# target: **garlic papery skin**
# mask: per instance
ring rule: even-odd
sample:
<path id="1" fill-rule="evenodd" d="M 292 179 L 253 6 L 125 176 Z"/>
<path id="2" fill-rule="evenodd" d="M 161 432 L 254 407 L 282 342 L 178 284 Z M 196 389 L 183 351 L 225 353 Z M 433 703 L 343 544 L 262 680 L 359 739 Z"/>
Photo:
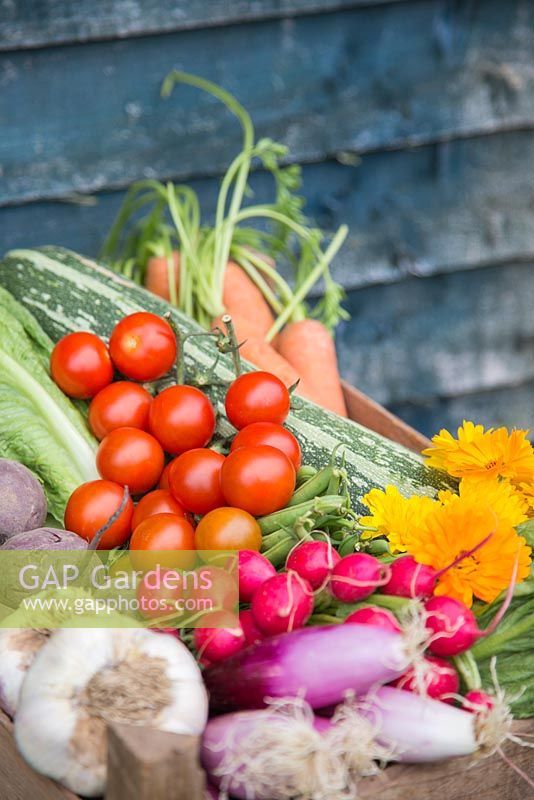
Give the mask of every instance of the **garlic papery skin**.
<path id="1" fill-rule="evenodd" d="M 38 654 L 23 683 L 15 723 L 15 738 L 22 755 L 34 769 L 58 781 L 75 793 L 88 797 L 100 796 L 105 792 L 107 768 L 107 722 L 114 722 L 144 726 L 165 731 L 196 735 L 202 733 L 207 720 L 207 695 L 198 666 L 188 649 L 174 637 L 166 636 L 144 629 L 108 629 L 64 629 L 56 632 Z"/>
<path id="2" fill-rule="evenodd" d="M 13 628 L 5 628 L 0 630 L 0 706 L 9 716 L 13 717 L 17 708 L 21 687 L 26 673 L 38 652 L 48 639 L 50 633 L 49 629 Z"/>

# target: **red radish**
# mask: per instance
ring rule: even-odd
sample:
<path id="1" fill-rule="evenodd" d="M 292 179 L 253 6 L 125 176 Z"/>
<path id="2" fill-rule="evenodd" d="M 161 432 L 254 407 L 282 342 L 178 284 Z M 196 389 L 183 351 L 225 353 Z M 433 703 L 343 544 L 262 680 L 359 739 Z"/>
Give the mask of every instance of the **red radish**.
<path id="1" fill-rule="evenodd" d="M 301 627 L 307 622 L 313 611 L 313 590 L 311 585 L 294 572 L 288 572 L 275 575 L 267 580 L 258 588 L 253 597 L 251 608 L 255 622 L 261 631 L 267 635 L 273 635 L 290 631 Z"/>
<path id="2" fill-rule="evenodd" d="M 205 615 L 203 621 L 212 623 L 212 625 L 221 626 L 227 622 L 231 623 L 226 627 L 209 627 L 195 628 L 193 636 L 194 645 L 199 655 L 215 663 L 225 660 L 238 652 L 245 646 L 245 635 L 240 625 L 235 625 L 234 617 L 223 611 Z"/>
<path id="3" fill-rule="evenodd" d="M 344 621 L 346 623 L 354 623 L 371 625 L 395 632 L 401 632 L 401 627 L 393 613 L 391 611 L 375 606 L 366 606 L 355 611 L 348 615 Z"/>
<path id="4" fill-rule="evenodd" d="M 466 710 L 472 713 L 482 713 L 490 711 L 495 707 L 496 698 L 489 694 L 480 690 L 470 690 L 465 696 L 463 706 Z"/>
<path id="5" fill-rule="evenodd" d="M 454 702 L 452 695 L 457 695 L 459 688 L 459 677 L 457 671 L 451 663 L 440 658 L 428 656 L 416 665 L 412 667 L 392 684 L 398 688 L 447 702 Z"/>
<path id="6" fill-rule="evenodd" d="M 428 646 L 432 653 L 439 656 L 450 657 L 470 649 L 479 638 L 484 635 L 479 629 L 474 614 L 462 603 L 456 599 L 445 596 L 436 596 L 431 598 L 425 603 L 426 619 L 425 625 L 432 633 Z"/>
<path id="7" fill-rule="evenodd" d="M 389 581 L 382 588 L 385 594 L 406 597 L 415 597 L 428 596 L 432 595 L 435 586 L 438 573 L 432 567 L 418 563 L 413 556 L 408 555 L 398 558 L 390 564 L 391 576 Z"/>
<path id="8" fill-rule="evenodd" d="M 242 630 L 244 631 L 246 645 L 256 644 L 264 639 L 264 634 L 259 629 L 256 624 L 251 610 L 247 609 L 239 612 L 239 618 Z"/>
<path id="9" fill-rule="evenodd" d="M 242 708 L 259 708 L 265 705 L 265 698 L 281 698 L 301 696 L 314 708 L 323 708 L 340 703 L 349 691 L 359 696 L 375 686 L 390 682 L 405 672 L 411 661 L 403 636 L 374 626 L 354 624 L 350 625 L 310 626 L 277 636 L 267 638 L 258 644 L 245 648 L 224 664 L 216 665 L 204 673 L 204 679 L 210 695 L 210 702 L 213 710 L 221 711 Z M 274 578 L 266 582 L 266 587 Z"/>
<path id="10" fill-rule="evenodd" d="M 238 558 L 239 570 L 239 597 L 241 602 L 250 602 L 257 589 L 268 579 L 276 575 L 276 569 L 266 557 L 256 551 L 248 550 L 240 550 Z"/>
<path id="11" fill-rule="evenodd" d="M 341 558 L 329 541 L 308 541 L 300 544 L 291 551 L 286 562 L 287 569 L 295 572 L 310 583 L 314 590 L 323 586 L 331 574 L 333 569 Z"/>
<path id="12" fill-rule="evenodd" d="M 390 568 L 372 556 L 365 553 L 354 553 L 340 559 L 333 569 L 330 587 L 332 594 L 340 601 L 349 603 L 361 600 L 373 593 L 376 589 L 389 581 L 390 575 Z"/>

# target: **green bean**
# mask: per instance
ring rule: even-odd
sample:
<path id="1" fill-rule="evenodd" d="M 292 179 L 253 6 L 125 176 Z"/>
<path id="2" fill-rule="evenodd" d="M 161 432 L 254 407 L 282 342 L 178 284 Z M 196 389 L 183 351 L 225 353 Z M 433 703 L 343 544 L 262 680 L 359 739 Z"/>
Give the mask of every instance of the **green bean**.
<path id="1" fill-rule="evenodd" d="M 292 507 L 300 504 L 306 501 L 311 500 L 322 494 L 327 488 L 334 471 L 333 465 L 329 464 L 300 486 L 294 493 L 287 506 Z"/>
<path id="2" fill-rule="evenodd" d="M 282 528 L 290 528 L 302 517 L 310 512 L 314 512 L 321 514 L 328 512 L 339 512 L 345 505 L 345 498 L 335 495 L 331 496 L 327 495 L 326 496 L 314 497 L 297 505 L 293 505 L 272 513 L 257 520 L 264 535 L 275 531 Z"/>
<path id="3" fill-rule="evenodd" d="M 296 483 L 298 489 L 309 480 L 315 476 L 318 472 L 316 468 L 310 465 L 302 465 L 298 471 L 296 478 Z"/>
<path id="4" fill-rule="evenodd" d="M 288 555 L 295 543 L 294 539 L 288 535 L 287 538 L 281 540 L 276 544 L 264 550 L 262 546 L 262 554 L 277 568 L 285 564 L 286 559 Z"/>

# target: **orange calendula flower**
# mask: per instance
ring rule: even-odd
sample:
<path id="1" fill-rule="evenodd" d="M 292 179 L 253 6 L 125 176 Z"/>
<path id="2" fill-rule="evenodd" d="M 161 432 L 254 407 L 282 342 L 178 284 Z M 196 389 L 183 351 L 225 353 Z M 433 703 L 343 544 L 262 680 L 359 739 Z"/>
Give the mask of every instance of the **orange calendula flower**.
<path id="1" fill-rule="evenodd" d="M 459 486 L 459 497 L 481 508 L 487 507 L 492 510 L 498 519 L 499 525 L 509 528 L 513 528 L 527 520 L 527 503 L 524 496 L 513 484 L 505 480 L 479 480 L 461 479 Z M 440 501 L 445 505 L 458 496 L 449 491 L 441 491 L 438 495 Z"/>
<path id="2" fill-rule="evenodd" d="M 499 519 L 487 504 L 481 505 L 475 496 L 467 498 L 452 495 L 444 505 L 437 504 L 426 517 L 421 528 L 415 530 L 408 544 L 408 551 L 418 561 L 439 570 L 448 566 L 460 555 L 473 549 L 491 534 L 487 542 L 440 577 L 435 594 L 448 595 L 464 602 L 467 606 L 471 606 L 474 596 L 488 603 L 492 601 L 510 584 L 516 559 L 518 559 L 517 583 L 528 577 L 530 571 L 531 551 L 523 537 L 519 536 L 506 520 Z"/>
<path id="3" fill-rule="evenodd" d="M 361 524 L 378 529 L 374 532 L 365 530 L 362 534 L 362 538 L 372 538 L 382 535 L 387 536 L 392 552 L 403 552 L 407 551 L 407 545 L 414 530 L 420 527 L 426 516 L 437 503 L 432 498 L 421 496 L 403 497 L 395 486 L 388 485 L 385 490 L 373 489 L 363 498 L 363 502 L 371 512 L 369 516 L 365 516 L 360 519 Z"/>
<path id="4" fill-rule="evenodd" d="M 523 483 L 519 484 L 518 490 L 521 494 L 527 507 L 527 514 L 530 518 L 534 516 L 534 480 L 529 483 Z"/>
<path id="5" fill-rule="evenodd" d="M 527 430 L 514 430 L 509 433 L 506 428 L 484 430 L 483 426 L 465 420 L 459 429 L 457 440 L 444 428 L 432 440 L 433 446 L 423 451 L 428 460 L 429 465 L 447 471 L 450 475 L 461 478 L 507 478 L 513 481 L 530 481 L 534 472 L 534 450 L 527 438 Z"/>

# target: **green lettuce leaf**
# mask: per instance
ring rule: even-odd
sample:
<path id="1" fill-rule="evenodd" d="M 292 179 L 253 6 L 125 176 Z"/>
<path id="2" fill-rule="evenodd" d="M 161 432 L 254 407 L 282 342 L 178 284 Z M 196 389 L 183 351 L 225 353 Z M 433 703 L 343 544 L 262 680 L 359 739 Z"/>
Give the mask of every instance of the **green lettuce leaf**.
<path id="1" fill-rule="evenodd" d="M 96 441 L 91 435 L 81 413 L 53 382 L 48 371 L 48 366 L 52 343 L 29 312 L 17 303 L 12 296 L 0 287 L 0 456 L 18 461 L 34 472 L 44 485 L 50 512 L 58 521 L 62 520 L 65 506 L 69 496 L 79 484 L 98 477 L 95 466 Z"/>
<path id="2" fill-rule="evenodd" d="M 517 718 L 534 717 L 534 574 L 532 570 L 529 578 L 516 587 L 513 600 L 503 619 L 494 633 L 476 644 L 472 650 L 477 662 L 484 687 L 491 688 L 490 662 L 495 655 L 499 684 L 511 698 L 516 697 L 511 704 L 512 711 Z M 488 626 L 504 598 L 500 596 L 477 617 L 481 629 Z M 534 519 L 519 526 L 518 531 L 534 548 Z"/>

